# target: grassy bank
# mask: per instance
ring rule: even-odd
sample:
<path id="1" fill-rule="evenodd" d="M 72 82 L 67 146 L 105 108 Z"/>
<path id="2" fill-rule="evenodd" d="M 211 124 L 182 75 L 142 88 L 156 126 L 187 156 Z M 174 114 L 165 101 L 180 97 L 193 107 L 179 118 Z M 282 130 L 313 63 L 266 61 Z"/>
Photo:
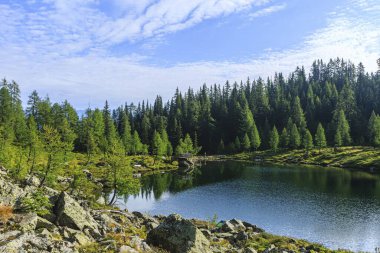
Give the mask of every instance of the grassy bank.
<path id="1" fill-rule="evenodd" d="M 375 171 L 380 169 L 380 148 L 356 146 L 351 147 L 342 147 L 335 150 L 332 148 L 324 148 L 320 150 L 315 149 L 306 154 L 305 150 L 279 150 L 278 152 L 268 151 L 261 151 L 246 153 L 241 153 L 232 155 L 208 157 L 207 160 L 211 160 L 230 159 L 248 161 L 260 161 L 272 163 L 289 164 L 305 164 L 338 167 Z"/>

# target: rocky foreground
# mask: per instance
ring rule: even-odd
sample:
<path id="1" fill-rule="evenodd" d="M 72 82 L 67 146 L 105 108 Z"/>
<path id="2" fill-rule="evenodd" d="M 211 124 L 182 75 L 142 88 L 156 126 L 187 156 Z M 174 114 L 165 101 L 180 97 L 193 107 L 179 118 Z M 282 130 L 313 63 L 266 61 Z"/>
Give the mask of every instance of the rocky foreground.
<path id="1" fill-rule="evenodd" d="M 138 212 L 131 213 L 126 210 L 105 209 L 97 210 L 90 208 L 87 202 L 79 199 L 75 199 L 66 192 L 60 192 L 47 187 L 42 187 L 43 192 L 48 196 L 51 206 L 50 211 L 39 215 L 34 212 L 24 212 L 20 206 L 20 200 L 38 190 L 39 180 L 34 177 L 30 177 L 22 184 L 15 184 L 7 177 L 6 172 L 0 170 L 0 252 L 67 252 L 168 252 L 179 253 L 238 252 L 245 253 L 266 252 L 331 252 L 321 246 L 289 238 L 277 237 L 267 234 L 261 229 L 249 223 L 235 219 L 218 223 L 184 219 L 175 213 L 169 216 L 151 216 Z M 3 210 L 13 210 L 7 213 Z"/>

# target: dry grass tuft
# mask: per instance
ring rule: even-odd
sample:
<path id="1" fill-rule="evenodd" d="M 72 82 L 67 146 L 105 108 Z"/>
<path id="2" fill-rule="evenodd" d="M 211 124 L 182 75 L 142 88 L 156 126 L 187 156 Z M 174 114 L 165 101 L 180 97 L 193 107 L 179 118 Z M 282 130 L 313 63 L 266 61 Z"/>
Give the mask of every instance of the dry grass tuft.
<path id="1" fill-rule="evenodd" d="M 4 222 L 4 223 L 8 221 L 13 215 L 13 208 L 10 206 L 4 205 L 0 205 L 0 221 Z"/>

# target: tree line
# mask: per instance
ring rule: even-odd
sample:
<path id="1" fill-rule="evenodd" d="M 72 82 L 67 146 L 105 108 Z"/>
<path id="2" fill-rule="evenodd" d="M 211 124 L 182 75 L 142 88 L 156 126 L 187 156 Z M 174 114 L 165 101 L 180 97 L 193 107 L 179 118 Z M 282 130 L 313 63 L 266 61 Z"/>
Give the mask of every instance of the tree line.
<path id="1" fill-rule="evenodd" d="M 21 166 L 23 159 L 27 160 L 33 171 L 36 154 L 42 150 L 47 153 L 47 167 L 54 165 L 57 153 L 63 153 L 66 160 L 68 153 L 73 151 L 85 153 L 89 159 L 96 154 L 110 155 L 114 154 L 123 155 L 150 154 L 160 157 L 174 154 L 193 153 L 222 154 L 270 149 L 296 149 L 303 148 L 307 151 L 315 147 L 322 148 L 327 146 L 336 147 L 351 145 L 363 145 L 380 146 L 380 75 L 375 73 L 366 73 L 363 64 L 355 65 L 349 61 L 337 58 L 325 63 L 321 60 L 314 61 L 308 74 L 303 67 L 298 67 L 285 78 L 282 73 L 275 73 L 273 78 L 250 80 L 238 83 L 227 82 L 223 85 L 203 85 L 197 92 L 190 88 L 183 94 L 178 88 L 173 96 L 166 104 L 159 95 L 152 104 L 144 100 L 136 105 L 131 102 L 112 110 L 106 101 L 103 108 L 87 109 L 83 115 L 79 115 L 73 106 L 66 100 L 61 103 L 52 103 L 48 97 L 41 98 L 36 90 L 28 97 L 27 108 L 23 108 L 18 84 L 14 81 L 10 82 L 4 79 L 0 91 L 0 164 L 7 164 L 11 162 L 13 167 Z"/>

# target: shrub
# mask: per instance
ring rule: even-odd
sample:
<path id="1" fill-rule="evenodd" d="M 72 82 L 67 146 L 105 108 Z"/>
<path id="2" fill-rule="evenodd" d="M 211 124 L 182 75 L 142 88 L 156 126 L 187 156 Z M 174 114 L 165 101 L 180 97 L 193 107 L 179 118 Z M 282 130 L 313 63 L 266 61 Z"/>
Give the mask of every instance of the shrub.
<path id="1" fill-rule="evenodd" d="M 13 208 L 11 206 L 1 205 L 0 206 L 0 221 L 4 222 L 4 223 L 8 221 L 13 215 Z"/>
<path id="2" fill-rule="evenodd" d="M 38 190 L 34 192 L 29 196 L 24 196 L 20 201 L 20 207 L 21 211 L 26 212 L 34 212 L 38 214 L 39 215 L 45 215 L 49 213 L 52 206 L 50 202 L 48 197 L 44 195 L 44 193 L 40 190 Z"/>

